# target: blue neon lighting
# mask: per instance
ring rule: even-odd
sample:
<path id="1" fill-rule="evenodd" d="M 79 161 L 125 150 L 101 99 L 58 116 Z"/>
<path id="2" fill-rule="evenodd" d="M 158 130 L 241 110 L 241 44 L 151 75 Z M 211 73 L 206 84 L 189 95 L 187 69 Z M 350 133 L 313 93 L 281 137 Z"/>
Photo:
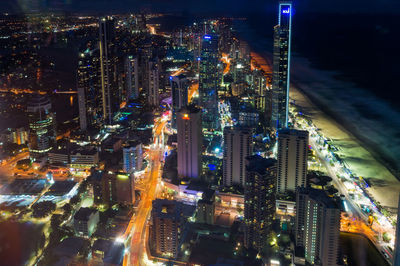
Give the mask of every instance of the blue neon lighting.
<path id="1" fill-rule="evenodd" d="M 171 80 L 174 78 L 171 76 L 168 78 Z"/>
<path id="2" fill-rule="evenodd" d="M 212 164 L 208 164 L 208 166 L 209 170 L 214 171 L 216 170 L 216 165 Z"/>
<path id="3" fill-rule="evenodd" d="M 289 14 L 290 12 L 290 8 L 286 8 L 288 9 L 282 9 L 282 13 L 285 14 Z"/>
<path id="4" fill-rule="evenodd" d="M 211 39 L 211 36 L 207 35 L 206 36 L 205 34 L 204 39 Z"/>

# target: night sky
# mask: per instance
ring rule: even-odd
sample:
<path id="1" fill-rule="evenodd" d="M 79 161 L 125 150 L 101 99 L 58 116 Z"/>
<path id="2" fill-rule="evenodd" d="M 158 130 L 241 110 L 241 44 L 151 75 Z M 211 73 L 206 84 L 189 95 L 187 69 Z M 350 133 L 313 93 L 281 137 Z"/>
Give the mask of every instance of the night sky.
<path id="1" fill-rule="evenodd" d="M 278 1 L 274 0 L 199 0 L 195 1 L 185 0 L 1 0 L 0 11 L 15 12 L 29 12 L 33 10 L 48 11 L 53 11 L 57 10 L 61 11 L 84 12 L 108 12 L 129 11 L 127 12 L 142 11 L 181 12 L 190 14 L 203 15 L 247 15 L 253 13 L 269 13 L 274 11 Z M 294 5 L 298 12 L 364 13 L 400 13 L 400 1 L 396 0 L 295 0 Z"/>

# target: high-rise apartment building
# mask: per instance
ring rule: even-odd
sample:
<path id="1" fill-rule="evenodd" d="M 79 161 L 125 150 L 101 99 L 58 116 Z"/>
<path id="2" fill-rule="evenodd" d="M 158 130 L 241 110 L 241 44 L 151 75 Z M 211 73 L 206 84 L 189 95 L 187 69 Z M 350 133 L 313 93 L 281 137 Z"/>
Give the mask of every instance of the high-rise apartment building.
<path id="1" fill-rule="evenodd" d="M 197 178 L 200 176 L 201 168 L 202 137 L 201 122 L 201 110 L 193 105 L 190 105 L 180 110 L 177 114 L 177 131 L 178 153 L 178 176 L 181 178 L 187 177 L 190 178 Z"/>
<path id="2" fill-rule="evenodd" d="M 126 96 L 127 100 L 133 99 L 137 99 L 139 95 L 139 63 L 138 58 L 131 55 L 130 55 L 125 58 L 124 70 L 125 74 L 125 86 Z"/>
<path id="3" fill-rule="evenodd" d="M 275 213 L 275 197 L 276 169 L 276 161 L 273 159 L 267 159 L 257 155 L 247 157 L 246 162 L 246 173 L 244 197 L 245 243 L 246 248 L 252 248 L 259 251 L 263 249 L 267 241 L 267 237 L 270 232 Z"/>
<path id="4" fill-rule="evenodd" d="M 180 75 L 178 76 L 171 76 L 170 79 L 171 86 L 172 102 L 172 108 L 173 106 L 172 115 L 172 127 L 176 129 L 176 112 L 180 110 L 182 108 L 187 106 L 188 104 L 188 96 L 189 82 L 185 75 Z"/>
<path id="5" fill-rule="evenodd" d="M 151 221 L 149 234 L 150 236 L 150 248 L 153 254 L 157 256 L 164 257 L 176 258 L 179 254 L 181 238 L 183 233 L 184 220 L 183 215 L 183 203 L 176 201 L 161 199 L 157 199 L 152 202 Z"/>
<path id="6" fill-rule="evenodd" d="M 245 186 L 246 162 L 246 157 L 252 155 L 252 150 L 253 146 L 252 139 L 252 130 L 248 128 L 232 127 L 224 127 L 224 142 L 223 165 L 223 182 L 224 186 L 230 186 L 237 185 L 243 187 Z"/>
<path id="7" fill-rule="evenodd" d="M 99 44 L 100 62 L 101 88 L 102 96 L 103 118 L 105 124 L 112 124 L 113 114 L 118 110 L 120 102 L 119 101 L 119 91 L 117 81 L 117 62 L 115 42 L 115 35 L 114 20 L 112 17 L 106 16 L 99 19 Z"/>
<path id="8" fill-rule="evenodd" d="M 304 248 L 305 256 L 306 261 L 313 265 L 338 265 L 339 247 L 340 221 L 340 210 L 338 202 L 335 198 L 330 197 L 322 190 L 310 188 L 298 188 L 296 196 L 296 222 L 295 226 L 296 234 L 296 246 Z"/>
<path id="9" fill-rule="evenodd" d="M 77 89 L 78 93 L 79 115 L 80 128 L 83 132 L 89 127 L 93 127 L 100 124 L 102 119 L 102 108 L 101 85 L 99 72 L 100 66 L 99 49 L 97 45 L 93 45 L 95 43 L 90 40 L 79 54 L 77 73 Z"/>
<path id="10" fill-rule="evenodd" d="M 218 92 L 220 84 L 220 71 L 219 67 L 218 44 L 218 35 L 204 35 L 202 39 L 200 61 L 199 84 L 199 92 L 200 104 L 203 113 L 202 118 L 202 125 L 205 130 L 216 130 L 220 128 L 218 106 Z"/>
<path id="11" fill-rule="evenodd" d="M 271 126 L 278 130 L 287 127 L 288 121 L 290 74 L 291 31 L 292 15 L 292 6 L 291 2 L 280 2 L 279 7 L 279 14 L 278 25 L 275 26 L 274 31 L 273 69 L 272 98 L 272 113 Z"/>
<path id="12" fill-rule="evenodd" d="M 159 60 L 150 60 L 148 63 L 148 84 L 147 89 L 148 89 L 147 93 L 147 97 L 148 103 L 152 106 L 158 107 L 159 106 L 159 102 L 160 76 L 160 65 L 158 61 Z"/>
<path id="13" fill-rule="evenodd" d="M 55 116 L 51 109 L 52 107 L 50 100 L 48 96 L 36 94 L 34 94 L 29 101 L 27 105 L 27 109 L 29 125 L 29 149 L 30 157 L 35 160 L 46 156 L 49 151 L 53 149 L 56 141 Z"/>
<path id="14" fill-rule="evenodd" d="M 301 186 L 305 187 L 307 184 L 307 169 L 308 147 L 308 132 L 294 129 L 283 129 L 278 132 L 278 150 L 277 154 L 278 160 L 277 192 L 279 194 L 284 194 L 289 191 L 295 192 L 297 187 Z"/>

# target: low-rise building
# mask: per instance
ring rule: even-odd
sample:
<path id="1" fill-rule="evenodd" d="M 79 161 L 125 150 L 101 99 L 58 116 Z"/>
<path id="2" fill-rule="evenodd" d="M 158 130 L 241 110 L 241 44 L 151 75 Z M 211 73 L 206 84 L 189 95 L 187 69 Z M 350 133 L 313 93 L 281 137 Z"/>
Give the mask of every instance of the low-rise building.
<path id="1" fill-rule="evenodd" d="M 74 216 L 74 228 L 75 234 L 89 237 L 93 234 L 96 229 L 97 225 L 99 221 L 99 213 L 96 209 L 86 208 L 80 208 L 76 214 Z"/>

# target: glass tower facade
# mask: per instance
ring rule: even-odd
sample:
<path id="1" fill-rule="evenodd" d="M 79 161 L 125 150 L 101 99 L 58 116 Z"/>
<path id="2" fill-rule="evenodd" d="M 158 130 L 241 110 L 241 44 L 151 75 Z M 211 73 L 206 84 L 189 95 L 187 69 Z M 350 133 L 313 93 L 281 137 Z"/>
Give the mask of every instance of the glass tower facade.
<path id="1" fill-rule="evenodd" d="M 29 147 L 30 157 L 34 160 L 41 158 L 46 156 L 48 152 L 52 150 L 54 146 L 56 141 L 55 118 L 53 113 L 51 110 L 51 104 L 50 99 L 46 96 L 37 94 L 33 96 L 30 100 L 28 104 L 27 109 L 29 124 Z"/>
<path id="2" fill-rule="evenodd" d="M 278 24 L 274 28 L 274 40 L 273 63 L 273 72 L 272 95 L 272 113 L 271 126 L 278 130 L 287 127 L 288 121 L 288 107 L 289 97 L 290 75 L 290 61 L 291 39 L 291 20 L 292 6 L 291 2 L 281 2 L 279 6 L 279 19 Z"/>
<path id="3" fill-rule="evenodd" d="M 199 77 L 199 87 L 200 105 L 202 108 L 202 125 L 203 129 L 210 131 L 218 130 L 220 126 L 218 108 L 218 91 L 220 83 L 220 75 L 218 63 L 219 63 L 218 52 L 218 36 L 214 35 L 204 35 L 202 41 Z"/>

